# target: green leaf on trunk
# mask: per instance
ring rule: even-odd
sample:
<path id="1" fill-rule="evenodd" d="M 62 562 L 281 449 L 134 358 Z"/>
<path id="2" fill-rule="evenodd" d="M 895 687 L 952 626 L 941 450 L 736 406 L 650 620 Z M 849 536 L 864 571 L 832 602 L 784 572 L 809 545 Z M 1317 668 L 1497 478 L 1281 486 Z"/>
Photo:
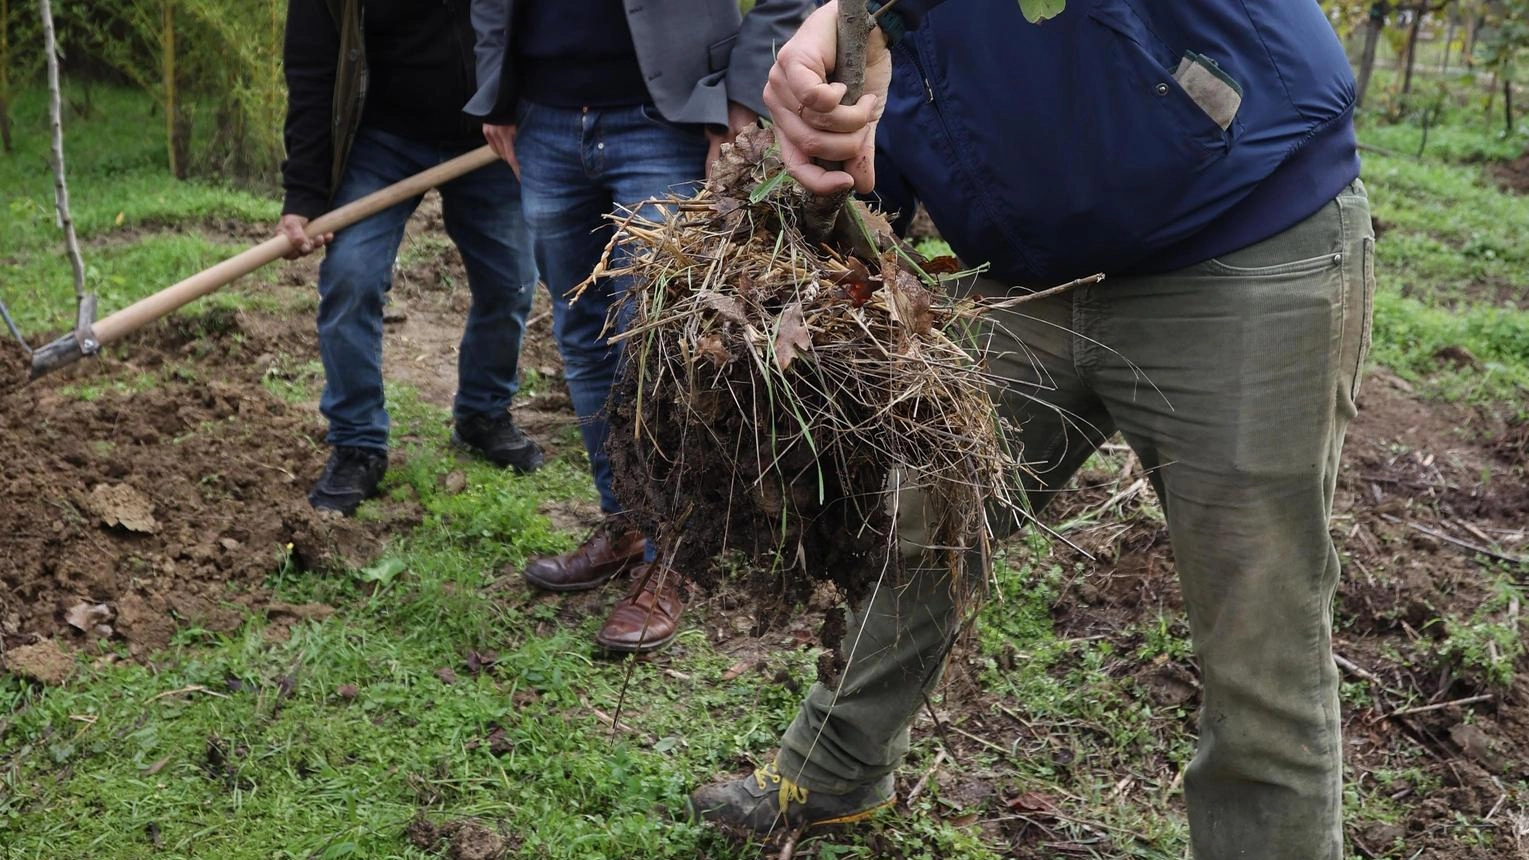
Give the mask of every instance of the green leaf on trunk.
<path id="1" fill-rule="evenodd" d="M 1029 22 L 1037 24 L 1058 16 L 1065 8 L 1067 0 L 1018 0 L 1022 12 Z"/>

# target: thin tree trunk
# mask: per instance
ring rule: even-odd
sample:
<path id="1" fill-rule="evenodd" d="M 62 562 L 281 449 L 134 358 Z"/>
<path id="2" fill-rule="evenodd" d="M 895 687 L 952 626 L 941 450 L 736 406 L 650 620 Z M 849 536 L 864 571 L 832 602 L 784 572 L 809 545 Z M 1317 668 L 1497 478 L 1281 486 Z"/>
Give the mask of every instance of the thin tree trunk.
<path id="1" fill-rule="evenodd" d="M 5 153 L 13 152 L 13 145 L 9 113 L 10 89 L 9 71 L 11 62 L 8 27 L 9 21 L 8 0 L 0 0 L 0 145 Z"/>
<path id="2" fill-rule="evenodd" d="M 1444 52 L 1440 67 L 1440 74 L 1448 73 L 1450 54 L 1458 23 L 1458 10 L 1451 10 L 1447 13 L 1447 23 L 1446 38 L 1444 42 Z"/>
<path id="3" fill-rule="evenodd" d="M 1356 106 L 1362 107 L 1373 70 L 1378 39 L 1384 26 L 1387 8 L 1386 2 L 1376 2 L 1371 6 L 1369 18 L 1366 25 L 1365 42 L 1361 58 L 1356 102 Z"/>
<path id="4" fill-rule="evenodd" d="M 1414 9 L 1406 47 L 1406 60 L 1402 93 L 1410 93 L 1416 56 L 1416 49 L 1423 18 L 1426 11 L 1425 3 L 1419 3 Z"/>
<path id="5" fill-rule="evenodd" d="M 162 69 L 164 93 L 164 106 L 169 166 L 172 175 L 178 179 L 185 179 L 185 166 L 182 162 L 183 149 L 178 121 L 178 96 L 176 82 L 176 49 L 172 0 L 164 0 L 162 7 Z"/>
<path id="6" fill-rule="evenodd" d="M 50 99 L 51 157 L 55 188 L 55 202 L 59 226 L 64 230 L 67 251 L 73 270 L 75 295 L 78 301 L 84 301 L 84 266 L 74 225 L 69 209 L 68 189 L 66 184 L 62 126 L 62 102 L 57 48 L 50 0 L 38 0 L 44 35 L 44 43 Z"/>
<path id="7" fill-rule="evenodd" d="M 1514 126 L 1514 112 L 1512 98 L 1512 85 L 1511 73 L 1505 72 L 1502 81 L 1503 85 L 1504 105 L 1505 134 L 1512 135 Z"/>

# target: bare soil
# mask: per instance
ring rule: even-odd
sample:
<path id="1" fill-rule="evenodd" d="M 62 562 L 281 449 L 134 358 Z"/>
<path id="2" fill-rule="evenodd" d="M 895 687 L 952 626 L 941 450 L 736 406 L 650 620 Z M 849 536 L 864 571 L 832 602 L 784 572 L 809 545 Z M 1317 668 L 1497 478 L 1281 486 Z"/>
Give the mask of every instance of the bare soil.
<path id="1" fill-rule="evenodd" d="M 280 347 L 280 321 L 233 313 L 169 321 L 154 328 L 99 364 L 83 364 L 0 399 L 0 462 L 5 463 L 0 492 L 0 534 L 6 534 L 8 550 L 0 560 L 0 631 L 9 645 L 42 636 L 86 648 L 99 639 L 125 641 L 134 655 L 163 648 L 184 625 L 225 633 L 241 624 L 246 612 L 266 605 L 261 582 L 285 563 L 318 571 L 335 571 L 365 560 L 378 545 L 383 527 L 317 516 L 305 502 L 307 483 L 326 457 L 313 415 L 273 397 L 260 385 L 254 359 Z M 69 611 L 78 605 L 105 606 L 85 627 L 69 623 Z M 195 375 L 166 368 L 190 352 L 201 352 Z M 403 512 L 387 526 L 406 525 L 413 515 Z M 154 385 L 134 390 L 144 377 L 154 377 Z"/>
<path id="2" fill-rule="evenodd" d="M 1512 161 L 1494 162 L 1490 165 L 1489 169 L 1493 176 L 1504 189 L 1521 195 L 1529 194 L 1529 151 Z"/>

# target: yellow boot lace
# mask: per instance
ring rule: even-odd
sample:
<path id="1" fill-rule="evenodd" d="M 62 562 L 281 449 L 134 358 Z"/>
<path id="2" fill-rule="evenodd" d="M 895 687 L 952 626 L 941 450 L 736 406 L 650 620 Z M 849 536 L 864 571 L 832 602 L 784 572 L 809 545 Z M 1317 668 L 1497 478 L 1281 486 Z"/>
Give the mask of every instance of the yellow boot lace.
<path id="1" fill-rule="evenodd" d="M 784 777 L 779 771 L 776 763 L 772 762 L 754 771 L 754 777 L 759 788 L 764 791 L 772 784 L 778 786 L 777 795 L 778 813 L 781 817 L 785 817 L 792 802 L 803 805 L 807 802 L 809 790 Z"/>

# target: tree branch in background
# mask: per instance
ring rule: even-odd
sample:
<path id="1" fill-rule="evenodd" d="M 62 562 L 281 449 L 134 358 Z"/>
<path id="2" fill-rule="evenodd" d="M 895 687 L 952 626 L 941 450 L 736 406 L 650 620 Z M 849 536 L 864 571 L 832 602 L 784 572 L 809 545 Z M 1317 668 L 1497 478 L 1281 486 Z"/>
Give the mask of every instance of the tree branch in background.
<path id="1" fill-rule="evenodd" d="M 54 176 L 55 200 L 58 224 L 64 230 L 67 251 L 73 269 L 76 300 L 83 302 L 85 298 L 84 281 L 84 268 L 74 224 L 70 215 L 63 146 L 61 92 L 57 48 L 50 0 L 38 0 L 44 35 L 45 56 L 47 65 L 50 101 L 51 149 L 51 164 Z"/>

